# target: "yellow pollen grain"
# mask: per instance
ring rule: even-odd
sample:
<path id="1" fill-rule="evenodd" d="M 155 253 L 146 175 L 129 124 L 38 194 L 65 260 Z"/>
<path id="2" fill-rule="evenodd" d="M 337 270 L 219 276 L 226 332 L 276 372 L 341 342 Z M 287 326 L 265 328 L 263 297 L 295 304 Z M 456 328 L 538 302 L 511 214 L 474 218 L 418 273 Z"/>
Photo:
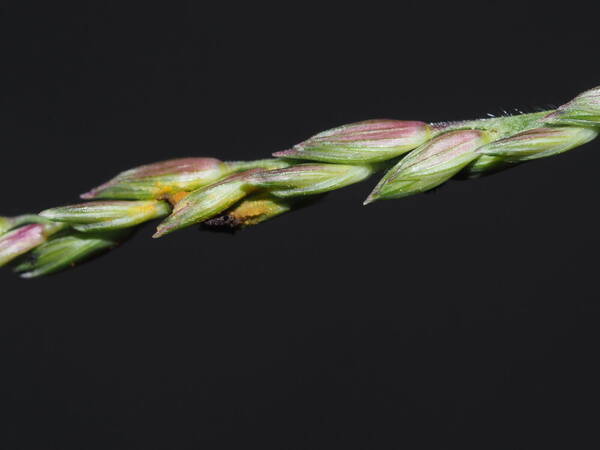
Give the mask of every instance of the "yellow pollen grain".
<path id="1" fill-rule="evenodd" d="M 189 195 L 189 192 L 182 191 L 176 193 L 167 195 L 167 200 L 174 206 L 179 202 Z"/>
<path id="2" fill-rule="evenodd" d="M 261 216 L 270 213 L 273 209 L 272 203 L 268 201 L 253 201 L 249 202 L 245 202 L 229 213 L 230 216 L 247 225 L 252 225 L 258 223 Z"/>
<path id="3" fill-rule="evenodd" d="M 272 210 L 272 205 L 267 202 L 255 201 L 257 202 L 248 202 L 241 205 L 229 214 L 237 218 L 253 217 L 262 215 L 268 213 Z"/>
<path id="4" fill-rule="evenodd" d="M 165 184 L 158 181 L 154 183 L 155 193 L 156 196 L 166 196 L 172 193 L 173 191 L 173 186 L 166 184 Z"/>

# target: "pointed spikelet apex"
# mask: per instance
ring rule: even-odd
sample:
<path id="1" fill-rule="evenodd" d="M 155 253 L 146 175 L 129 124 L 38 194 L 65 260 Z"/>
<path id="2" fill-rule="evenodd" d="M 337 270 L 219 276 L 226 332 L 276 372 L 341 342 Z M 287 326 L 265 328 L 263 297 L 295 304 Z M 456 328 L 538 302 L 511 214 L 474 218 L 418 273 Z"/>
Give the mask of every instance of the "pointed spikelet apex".
<path id="1" fill-rule="evenodd" d="M 424 122 L 383 119 L 377 119 L 360 122 L 339 127 L 318 134 L 288 150 L 274 153 L 273 156 L 284 158 L 326 162 L 344 164 L 361 164 L 384 161 L 395 157 L 412 150 L 426 141 L 431 135 L 431 127 Z"/>

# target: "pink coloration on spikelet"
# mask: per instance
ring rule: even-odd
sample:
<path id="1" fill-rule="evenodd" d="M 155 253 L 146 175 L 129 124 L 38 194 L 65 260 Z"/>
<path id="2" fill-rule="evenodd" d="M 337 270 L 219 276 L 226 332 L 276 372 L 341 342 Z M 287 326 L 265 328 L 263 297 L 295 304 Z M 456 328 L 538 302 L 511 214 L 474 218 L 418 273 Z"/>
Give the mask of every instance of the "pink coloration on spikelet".
<path id="1" fill-rule="evenodd" d="M 219 159 L 202 157 L 190 157 L 188 158 L 179 158 L 141 166 L 123 173 L 123 179 L 135 179 L 170 174 L 175 174 L 188 173 L 216 168 L 222 163 Z"/>
<path id="2" fill-rule="evenodd" d="M 373 162 L 388 159 L 413 149 L 424 142 L 430 135 L 430 126 L 423 122 L 385 119 L 375 119 L 356 123 L 335 128 L 318 134 L 301 143 L 296 145 L 291 149 L 272 154 L 278 157 L 304 159 L 328 162 Z"/>
<path id="3" fill-rule="evenodd" d="M 484 132 L 477 130 L 461 130 L 444 134 L 433 140 L 424 150 L 419 153 L 419 157 L 409 163 L 404 165 L 405 170 L 418 164 L 419 170 L 425 170 L 447 162 L 466 153 L 473 152 L 483 144 L 482 138 Z"/>
<path id="4" fill-rule="evenodd" d="M 388 119 L 375 119 L 360 122 L 335 128 L 318 134 L 310 139 L 315 141 L 322 140 L 326 140 L 343 142 L 360 141 L 372 141 L 376 140 L 405 138 L 421 131 L 425 124 L 419 121 L 407 121 Z"/>
<path id="5" fill-rule="evenodd" d="M 0 239 L 0 266 L 5 264 L 43 243 L 46 239 L 44 231 L 44 225 L 40 224 L 30 224 L 16 229 L 4 235 Z"/>
<path id="6" fill-rule="evenodd" d="M 190 157 L 169 160 L 141 166 L 121 173 L 109 181 L 81 195 L 82 199 L 90 199 L 101 198 L 106 196 L 123 199 L 142 199 L 155 198 L 181 190 L 194 189 L 201 185 L 218 179 L 225 171 L 225 163 L 215 158 L 195 158 Z"/>

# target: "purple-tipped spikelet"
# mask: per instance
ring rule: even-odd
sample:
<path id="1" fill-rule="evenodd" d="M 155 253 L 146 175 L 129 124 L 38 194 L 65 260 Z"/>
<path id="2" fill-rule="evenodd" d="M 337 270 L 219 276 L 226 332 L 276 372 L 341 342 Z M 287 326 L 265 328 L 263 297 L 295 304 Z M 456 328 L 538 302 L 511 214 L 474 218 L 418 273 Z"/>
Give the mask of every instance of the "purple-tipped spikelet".
<path id="1" fill-rule="evenodd" d="M 48 237 L 64 228 L 64 225 L 52 223 L 32 223 L 12 230 L 0 236 L 0 266 L 4 265 L 44 243 Z"/>
<path id="2" fill-rule="evenodd" d="M 538 128 L 525 131 L 517 134 L 513 136 L 495 141 L 483 146 L 477 150 L 478 154 L 500 157 L 502 161 L 509 163 L 513 163 L 546 157 L 561 153 L 584 144 L 598 136 L 598 130 L 593 128 L 577 127 L 553 127 L 551 128 Z"/>
<path id="3" fill-rule="evenodd" d="M 320 133 L 299 144 L 295 145 L 292 149 L 274 153 L 273 156 L 296 159 L 345 164 L 357 164 L 377 162 L 393 158 L 414 149 L 426 141 L 432 135 L 431 127 L 423 122 L 382 119 L 359 122 L 342 126 Z"/>
<path id="4" fill-rule="evenodd" d="M 142 166 L 123 172 L 111 180 L 80 196 L 84 199 L 112 199 L 139 200 L 165 198 L 172 194 L 182 191 L 190 191 L 214 182 L 232 172 L 232 168 L 225 163 L 215 158 L 180 158 Z"/>
<path id="5" fill-rule="evenodd" d="M 465 168 L 461 173 L 464 178 L 475 178 L 481 175 L 493 173 L 526 161 L 550 156 L 565 152 L 588 142 L 598 136 L 598 129 L 585 127 L 560 127 L 544 127 L 527 130 L 506 138 L 491 142 L 481 147 L 476 151 L 479 156 L 469 164 Z"/>
<path id="6" fill-rule="evenodd" d="M 0 239 L 0 266 L 2 266 L 19 256 L 27 252 L 46 241 L 46 237 L 44 231 L 44 226 L 41 224 L 30 224 L 16 229 L 3 235 Z"/>
<path id="7" fill-rule="evenodd" d="M 459 130 L 445 133 L 433 139 L 404 158 L 385 175 L 366 200 L 365 204 L 381 199 L 399 198 L 432 189 L 448 180 L 479 155 L 475 151 L 490 140 L 487 133 L 481 130 Z"/>

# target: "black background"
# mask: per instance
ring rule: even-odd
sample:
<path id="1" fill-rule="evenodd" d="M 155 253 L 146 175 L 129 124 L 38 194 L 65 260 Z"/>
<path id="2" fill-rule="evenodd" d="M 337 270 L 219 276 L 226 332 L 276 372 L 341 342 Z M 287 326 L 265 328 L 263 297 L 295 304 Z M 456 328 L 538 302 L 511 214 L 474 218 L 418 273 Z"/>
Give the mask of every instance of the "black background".
<path id="1" fill-rule="evenodd" d="M 599 226 L 597 187 L 600 141 L 577 150 L 478 180 L 451 182 L 436 193 L 360 206 L 376 179 L 333 193 L 321 203 L 233 236 L 188 229 L 158 240 L 150 239 L 153 226 L 145 227 L 130 243 L 99 259 L 52 277 L 25 282 L 4 268 L 0 275 L 1 449 L 146 449 L 237 448 L 312 449 L 483 448 L 487 449 L 598 448 L 600 301 L 597 294 Z M 224 159 L 255 159 L 285 148 L 317 132 L 343 123 L 379 117 L 433 121 L 473 118 L 515 107 L 530 109 L 560 103 L 600 83 L 597 16 L 588 3 L 570 2 L 557 9 L 526 2 L 435 3 L 402 2 L 391 8 L 373 3 L 332 7 L 293 4 L 209 7 L 201 2 L 14 2 L 0 7 L 1 72 L 0 77 L 1 214 L 13 215 L 76 201 L 78 194 L 129 167 L 178 156 L 214 156 Z"/>

